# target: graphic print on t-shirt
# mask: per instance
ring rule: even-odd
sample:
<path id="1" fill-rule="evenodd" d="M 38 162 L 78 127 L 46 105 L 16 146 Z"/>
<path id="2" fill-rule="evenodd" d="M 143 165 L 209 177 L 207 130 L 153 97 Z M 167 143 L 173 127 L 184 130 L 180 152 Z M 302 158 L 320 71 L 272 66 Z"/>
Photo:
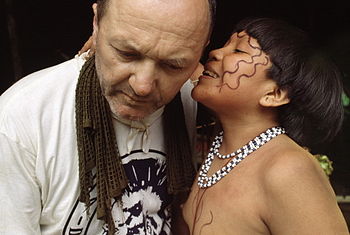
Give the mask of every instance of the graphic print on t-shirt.
<path id="1" fill-rule="evenodd" d="M 166 171 L 165 162 L 165 154 L 155 150 L 151 150 L 146 154 L 140 151 L 133 151 L 128 155 L 122 157 L 123 165 L 129 181 L 128 185 L 122 196 L 121 202 L 113 199 L 112 206 L 112 212 L 115 223 L 117 229 L 116 234 L 125 235 L 137 234 L 144 235 L 170 235 L 170 215 L 169 211 L 170 197 L 167 191 Z M 90 192 L 91 204 L 88 216 L 85 205 L 77 200 L 71 212 L 64 228 L 63 234 L 77 235 L 78 234 L 107 234 L 108 229 L 106 224 L 102 221 L 96 219 L 96 184 Z"/>

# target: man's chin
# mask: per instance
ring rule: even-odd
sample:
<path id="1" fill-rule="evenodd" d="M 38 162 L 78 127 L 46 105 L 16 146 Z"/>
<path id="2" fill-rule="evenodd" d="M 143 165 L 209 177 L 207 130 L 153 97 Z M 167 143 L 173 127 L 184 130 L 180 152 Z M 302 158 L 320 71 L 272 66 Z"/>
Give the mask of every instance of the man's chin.
<path id="1" fill-rule="evenodd" d="M 127 114 L 119 114 L 118 116 L 128 120 L 136 121 L 140 121 L 144 119 L 147 115 L 137 115 L 131 114 L 125 113 Z"/>
<path id="2" fill-rule="evenodd" d="M 152 113 L 152 110 L 147 111 L 143 110 L 138 110 L 128 107 L 126 108 L 112 109 L 112 113 L 118 117 L 119 117 L 130 120 L 136 121 L 143 120 L 144 118 Z"/>
<path id="3" fill-rule="evenodd" d="M 106 98 L 112 113 L 118 117 L 119 117 L 130 120 L 141 120 L 143 119 L 157 110 L 156 106 L 145 103 L 142 104 L 132 105 L 127 102 L 123 101 L 118 100 L 120 99 L 114 99 L 109 96 L 106 97 Z"/>

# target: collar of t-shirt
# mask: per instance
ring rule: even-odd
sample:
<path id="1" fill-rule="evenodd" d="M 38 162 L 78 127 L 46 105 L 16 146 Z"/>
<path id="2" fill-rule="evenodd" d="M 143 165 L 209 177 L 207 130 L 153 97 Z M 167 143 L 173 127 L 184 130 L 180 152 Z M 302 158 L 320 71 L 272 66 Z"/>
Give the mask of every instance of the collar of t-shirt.
<path id="1" fill-rule="evenodd" d="M 128 154 L 132 151 L 136 140 L 138 135 L 140 134 L 142 135 L 141 142 L 142 150 L 144 153 L 148 153 L 150 148 L 151 140 L 151 138 L 149 138 L 150 134 L 150 126 L 156 121 L 160 118 L 164 111 L 164 106 L 153 113 L 143 119 L 139 121 L 131 120 L 123 118 L 113 113 L 112 114 L 112 118 L 119 122 L 124 124 L 125 125 L 130 127 L 130 129 L 127 137 L 125 142 L 125 146 Z"/>

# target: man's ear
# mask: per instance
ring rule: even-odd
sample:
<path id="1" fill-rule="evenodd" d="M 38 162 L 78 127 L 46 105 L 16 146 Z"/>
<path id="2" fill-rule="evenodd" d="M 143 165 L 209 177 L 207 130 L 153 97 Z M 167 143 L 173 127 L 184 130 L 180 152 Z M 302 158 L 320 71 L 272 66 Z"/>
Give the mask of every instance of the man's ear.
<path id="1" fill-rule="evenodd" d="M 265 95 L 259 100 L 259 104 L 264 107 L 276 107 L 281 106 L 290 102 L 290 100 L 288 96 L 288 93 L 286 89 L 281 89 L 276 85 L 272 87 L 271 88 L 271 89 L 265 93 Z"/>
<path id="2" fill-rule="evenodd" d="M 93 46 L 95 49 L 96 45 L 96 40 L 98 32 L 98 21 L 97 6 L 98 6 L 97 3 L 94 3 L 92 6 L 94 15 L 93 20 L 93 32 L 92 36 L 93 40 Z"/>

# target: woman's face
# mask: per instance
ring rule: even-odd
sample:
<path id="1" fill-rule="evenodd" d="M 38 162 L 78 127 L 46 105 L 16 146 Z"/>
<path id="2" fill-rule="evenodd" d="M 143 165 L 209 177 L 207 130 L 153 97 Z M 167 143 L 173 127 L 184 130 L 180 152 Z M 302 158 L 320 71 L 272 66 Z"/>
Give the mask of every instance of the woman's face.
<path id="1" fill-rule="evenodd" d="M 227 108 L 231 108 L 233 103 L 237 107 L 241 106 L 256 105 L 263 92 L 262 86 L 267 82 L 271 83 L 272 80 L 267 77 L 266 71 L 271 65 L 269 58 L 262 50 L 256 39 L 251 37 L 243 31 L 239 33 L 234 33 L 222 48 L 217 49 L 210 52 L 208 61 L 205 65 L 205 69 L 202 75 L 199 79 L 198 85 L 192 90 L 192 96 L 194 99 L 217 112 L 224 112 Z"/>

